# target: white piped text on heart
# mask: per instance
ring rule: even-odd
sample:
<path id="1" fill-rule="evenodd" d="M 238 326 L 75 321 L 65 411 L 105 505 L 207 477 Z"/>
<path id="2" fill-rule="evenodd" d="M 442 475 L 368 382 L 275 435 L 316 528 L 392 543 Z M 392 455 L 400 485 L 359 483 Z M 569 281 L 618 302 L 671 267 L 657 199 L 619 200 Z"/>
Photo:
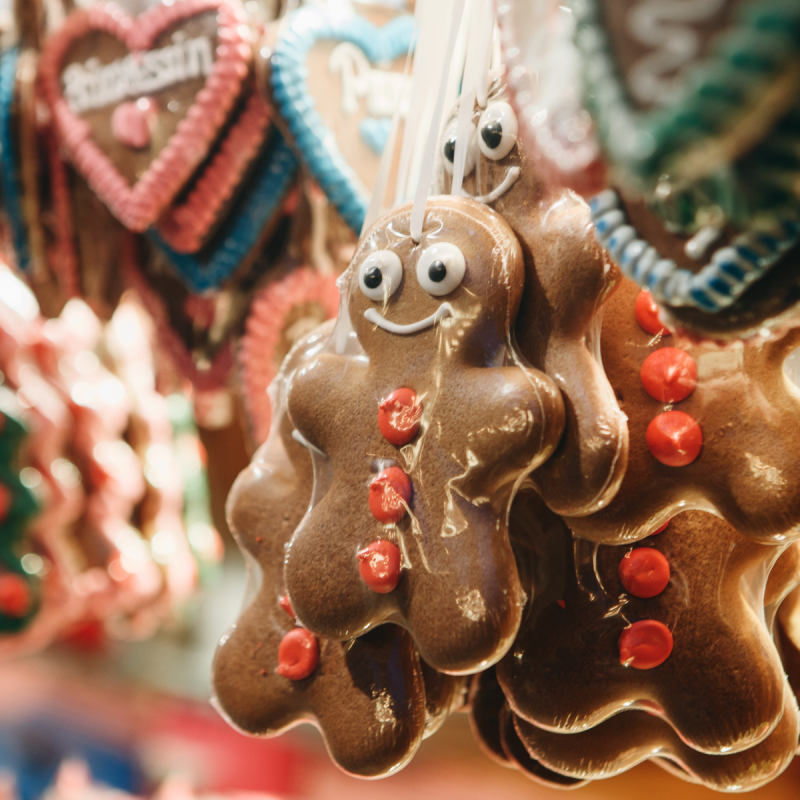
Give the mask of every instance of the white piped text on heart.
<path id="1" fill-rule="evenodd" d="M 65 99 L 72 113 L 81 113 L 117 104 L 126 99 L 156 92 L 190 79 L 207 77 L 211 74 L 214 63 L 212 42 L 208 36 L 199 36 L 174 43 L 162 48 L 131 54 L 106 64 L 101 63 L 98 58 L 92 58 L 83 63 L 72 63 L 65 68 L 62 77 Z"/>
<path id="2" fill-rule="evenodd" d="M 330 56 L 328 66 L 332 74 L 340 73 L 342 85 L 342 110 L 347 116 L 358 112 L 360 98 L 365 98 L 367 114 L 377 117 L 391 117 L 399 107 L 401 117 L 406 117 L 410 100 L 410 77 L 401 73 L 373 68 L 364 52 L 353 43 L 343 42 L 335 47 Z"/>

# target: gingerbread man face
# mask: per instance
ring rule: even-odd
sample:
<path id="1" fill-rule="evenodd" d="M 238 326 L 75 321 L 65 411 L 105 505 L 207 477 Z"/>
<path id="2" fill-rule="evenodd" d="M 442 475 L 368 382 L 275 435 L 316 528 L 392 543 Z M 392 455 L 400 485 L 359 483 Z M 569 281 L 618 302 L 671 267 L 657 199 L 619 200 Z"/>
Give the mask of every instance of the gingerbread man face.
<path id="1" fill-rule="evenodd" d="M 607 381 L 596 350 L 601 308 L 619 280 L 619 273 L 595 240 L 587 205 L 569 190 L 550 188 L 542 179 L 534 154 L 525 152 L 517 138 L 517 119 L 509 103 L 505 84 L 497 80 L 492 87 L 485 108 L 474 107 L 469 135 L 462 193 L 490 206 L 502 216 L 520 240 L 525 264 L 525 289 L 514 332 L 520 351 L 527 361 L 557 382 L 565 398 L 566 414 L 565 434 L 555 454 L 532 478 L 539 492 L 553 511 L 572 516 L 590 514 L 607 504 L 617 492 L 626 467 L 628 440 L 625 419 Z M 439 189 L 450 192 L 458 131 L 458 112 L 454 112 L 445 128 L 440 149 Z"/>
<path id="2" fill-rule="evenodd" d="M 498 678 L 513 711 L 524 720 L 553 733 L 575 735 L 635 710 L 658 714 L 692 750 L 718 755 L 745 750 L 764 741 L 788 713 L 787 726 L 776 741 L 787 742 L 796 726 L 794 702 L 787 708 L 787 689 L 781 663 L 763 616 L 763 595 L 767 574 L 786 546 L 755 543 L 715 516 L 694 510 L 677 515 L 665 530 L 634 547 L 597 545 L 571 536 L 565 525 L 538 525 L 547 514 L 536 508 L 535 498 L 528 498 L 530 559 L 536 565 L 532 604 L 512 650 L 497 667 Z M 670 753 L 676 739 L 662 746 Z"/>
<path id="3" fill-rule="evenodd" d="M 800 439 L 797 435 L 800 393 L 784 372 L 785 359 L 800 343 L 800 331 L 793 331 L 778 341 L 725 350 L 710 346 L 693 346 L 673 339 L 659 322 L 652 299 L 627 280 L 607 305 L 602 334 L 603 364 L 628 420 L 630 435 L 629 466 L 616 499 L 592 516 L 568 519 L 569 526 L 581 537 L 604 543 L 641 540 L 683 508 L 708 509 L 723 516 L 739 533 L 763 542 L 783 542 L 800 534 Z"/>
<path id="4" fill-rule="evenodd" d="M 409 636 L 396 626 L 385 626 L 364 638 L 345 643 L 321 639 L 297 625 L 283 585 L 284 548 L 305 513 L 312 496 L 313 478 L 310 453 L 292 437 L 293 429 L 283 405 L 282 390 L 285 374 L 310 359 L 326 339 L 331 326 L 325 326 L 324 333 L 316 332 L 294 348 L 277 379 L 272 435 L 249 469 L 240 475 L 229 499 L 230 522 L 240 544 L 259 567 L 263 577 L 257 595 L 219 647 L 214 664 L 215 703 L 234 726 L 255 735 L 274 735 L 300 722 L 313 722 L 321 730 L 333 760 L 345 771 L 370 778 L 394 772 L 410 760 L 424 734 L 441 723 L 451 709 L 460 688 L 456 679 L 438 675 L 420 663 Z"/>
<path id="5" fill-rule="evenodd" d="M 522 260 L 518 242 L 492 211 L 484 206 L 449 197 L 430 199 L 420 243 L 415 245 L 409 233 L 411 206 L 404 206 L 393 213 L 391 223 L 375 225 L 361 243 L 349 270 L 348 307 L 352 324 L 367 355 L 385 357 L 384 353 L 425 349 L 459 352 L 459 360 L 480 364 L 504 355 L 501 348 L 507 338 L 511 321 L 517 313 L 523 285 Z"/>
<path id="6" fill-rule="evenodd" d="M 512 231 L 490 209 L 468 200 L 448 197 L 429 200 L 422 240 L 416 247 L 407 236 L 410 205 L 392 212 L 374 226 L 357 252 L 349 277 L 348 311 L 367 358 L 349 359 L 327 351 L 296 371 L 289 382 L 288 409 L 298 434 L 317 455 L 318 474 L 330 475 L 330 489 L 310 510 L 293 537 L 287 555 L 285 576 L 294 611 L 308 628 L 332 639 L 347 639 L 388 621 L 408 629 L 424 661 L 444 673 L 470 673 L 496 661 L 510 645 L 519 623 L 522 604 L 515 563 L 507 537 L 505 518 L 518 481 L 552 454 L 562 432 L 562 401 L 556 388 L 542 373 L 522 367 L 508 336 L 522 287 L 522 259 Z M 438 286 L 456 274 L 459 284 L 426 291 L 427 281 Z"/>

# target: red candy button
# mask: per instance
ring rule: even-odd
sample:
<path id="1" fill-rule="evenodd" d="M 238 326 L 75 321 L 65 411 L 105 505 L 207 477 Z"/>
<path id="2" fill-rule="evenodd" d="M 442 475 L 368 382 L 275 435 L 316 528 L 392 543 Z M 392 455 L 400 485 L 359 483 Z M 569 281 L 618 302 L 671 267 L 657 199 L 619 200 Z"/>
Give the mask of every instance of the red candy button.
<path id="1" fill-rule="evenodd" d="M 411 441 L 419 430 L 421 415 L 421 406 L 417 401 L 417 396 L 413 390 L 406 388 L 400 388 L 381 401 L 378 414 L 378 424 L 381 433 L 387 441 L 394 445 L 403 445 Z"/>
<path id="2" fill-rule="evenodd" d="M 401 558 L 399 549 L 393 543 L 386 540 L 380 540 L 371 544 L 357 554 L 360 574 L 365 583 L 375 592 L 383 594 L 391 592 L 396 588 L 401 576 Z"/>
<path id="3" fill-rule="evenodd" d="M 658 308 L 650 293 L 643 290 L 638 296 L 635 303 L 635 317 L 640 327 L 648 333 L 653 335 L 657 334 L 670 335 L 669 330 L 663 326 L 658 317 Z"/>
<path id="4" fill-rule="evenodd" d="M 692 393 L 697 383 L 697 368 L 693 358 L 686 352 L 678 348 L 666 347 L 649 354 L 642 365 L 640 376 L 645 390 L 655 399 L 664 403 L 674 403 L 682 401 Z"/>
<path id="5" fill-rule="evenodd" d="M 279 665 L 275 671 L 280 675 L 291 680 L 301 680 L 310 676 L 318 664 L 319 656 L 319 647 L 316 637 L 306 629 L 296 628 L 287 633 L 283 638 L 279 646 L 278 655 Z"/>
<path id="6" fill-rule="evenodd" d="M 703 443 L 703 436 L 699 424 L 689 415 L 680 411 L 667 411 L 655 417 L 648 426 L 646 434 L 646 443 L 652 455 L 663 464 L 673 467 L 685 466 L 691 463 L 699 456 Z"/>
<path id="7" fill-rule="evenodd" d="M 670 524 L 671 520 L 667 520 L 664 524 L 649 534 L 651 536 L 657 535 L 661 533 L 666 530 L 666 529 Z"/>
<path id="8" fill-rule="evenodd" d="M 279 599 L 279 605 L 282 610 L 289 615 L 293 620 L 296 616 L 291 605 L 288 595 L 284 594 Z"/>
<path id="9" fill-rule="evenodd" d="M 666 587 L 670 578 L 670 566 L 668 561 L 662 553 L 650 547 L 640 547 L 629 552 L 624 556 L 619 565 L 619 579 L 626 591 L 638 598 L 651 598 L 661 593 Z"/>
<path id="10" fill-rule="evenodd" d="M 618 641 L 621 665 L 640 669 L 649 669 L 659 666 L 669 657 L 673 648 L 673 638 L 669 629 L 663 624 L 654 620 L 640 620 L 630 625 L 623 630 Z"/>
<path id="11" fill-rule="evenodd" d="M 21 576 L 11 573 L 0 575 L 0 612 L 9 617 L 22 618 L 27 614 L 31 606 L 31 593 L 28 584 Z"/>
<path id="12" fill-rule="evenodd" d="M 411 498 L 411 482 L 403 470 L 398 467 L 389 467 L 380 473 L 371 483 L 369 487 L 369 507 L 374 517 L 384 523 L 396 523 L 405 516 L 407 505 Z"/>

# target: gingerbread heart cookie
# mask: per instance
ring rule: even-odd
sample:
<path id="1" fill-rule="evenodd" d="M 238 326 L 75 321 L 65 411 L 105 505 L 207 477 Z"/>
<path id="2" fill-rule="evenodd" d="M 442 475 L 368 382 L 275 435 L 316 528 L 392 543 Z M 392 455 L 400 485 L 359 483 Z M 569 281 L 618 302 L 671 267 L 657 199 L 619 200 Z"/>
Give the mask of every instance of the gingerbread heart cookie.
<path id="1" fill-rule="evenodd" d="M 511 652 L 497 667 L 498 678 L 513 711 L 528 722 L 558 734 L 578 734 L 628 710 L 641 710 L 663 718 L 687 746 L 702 753 L 723 754 L 746 750 L 768 738 L 787 711 L 783 669 L 763 617 L 763 594 L 768 572 L 786 546 L 755 543 L 717 517 L 704 512 L 690 511 L 678 514 L 663 531 L 632 547 L 598 545 L 572 536 L 564 524 L 543 526 L 529 548 L 532 561 L 551 552 L 559 556 L 537 566 L 532 602 Z M 528 522 L 536 529 L 536 517 Z"/>
<path id="2" fill-rule="evenodd" d="M 800 405 L 800 395 L 783 370 L 786 357 L 800 345 L 800 331 L 793 331 L 777 342 L 722 351 L 710 346 L 682 346 L 666 333 L 649 296 L 627 281 L 609 301 L 603 323 L 602 353 L 605 370 L 629 422 L 630 444 L 628 468 L 617 497 L 605 508 L 588 517 L 571 517 L 567 523 L 581 537 L 605 543 L 639 540 L 658 528 L 677 512 L 689 508 L 706 509 L 722 515 L 739 533 L 763 542 L 782 542 L 796 536 L 800 519 L 800 495 L 796 490 L 800 477 L 799 446 L 793 434 Z"/>
<path id="3" fill-rule="evenodd" d="M 285 357 L 298 339 L 327 320 L 336 316 L 339 300 L 334 275 L 321 273 L 309 267 L 300 267 L 262 289 L 252 302 L 238 350 L 245 403 L 255 440 L 260 443 L 265 441 L 270 430 L 271 410 L 267 391 Z"/>
<path id="4" fill-rule="evenodd" d="M 50 108 L 63 148 L 92 188 L 127 228 L 140 232 L 152 225 L 203 161 L 228 118 L 250 70 L 252 58 L 249 30 L 239 0 L 176 0 L 170 3 L 158 3 L 134 18 L 117 5 L 103 3 L 73 12 L 45 43 L 39 67 L 42 92 Z"/>
<path id="5" fill-rule="evenodd" d="M 288 129 L 302 161 L 345 221 L 356 233 L 360 232 L 393 116 L 398 109 L 404 117 L 411 81 L 403 74 L 404 60 L 411 47 L 414 34 L 414 18 L 374 6 L 360 11 L 311 7 L 298 9 L 284 18 L 278 31 L 269 67 L 270 90 L 273 101 Z"/>
<path id="6" fill-rule="evenodd" d="M 181 247 L 177 230 L 173 230 L 174 236 L 163 234 L 169 227 L 166 222 L 157 229 L 148 232 L 147 237 L 163 256 L 188 290 L 196 294 L 220 289 L 233 278 L 237 271 L 258 255 L 259 248 L 271 235 L 282 218 L 283 206 L 299 166 L 290 148 L 279 131 L 273 130 L 266 145 L 260 152 L 236 198 L 232 202 L 220 224 L 202 242 L 201 246 L 190 252 Z M 217 196 L 218 183 L 214 177 L 216 173 L 213 162 L 197 183 L 184 204 L 172 210 L 176 214 L 197 205 L 205 211 L 215 213 L 220 210 L 216 203 L 208 200 L 209 193 Z M 201 242 L 195 240 L 192 247 Z"/>
<path id="7" fill-rule="evenodd" d="M 384 622 L 395 622 L 410 631 L 422 658 L 437 670 L 454 674 L 473 672 L 498 659 L 510 645 L 519 623 L 522 595 L 504 521 L 519 480 L 550 457 L 563 429 L 563 406 L 557 387 L 542 373 L 523 366 L 509 336 L 523 290 L 523 261 L 517 240 L 499 216 L 484 205 L 464 198 L 442 197 L 429 199 L 421 242 L 415 243 L 409 234 L 410 204 L 388 213 L 366 233 L 342 282 L 345 306 L 365 356 L 354 360 L 331 352 L 322 353 L 295 373 L 289 386 L 288 411 L 298 432 L 331 472 L 332 487 L 312 508 L 294 535 L 287 553 L 286 582 L 296 614 L 310 629 L 335 639 L 348 639 Z"/>
<path id="8" fill-rule="evenodd" d="M 311 501 L 314 479 L 311 454 L 293 436 L 293 428 L 284 407 L 285 376 L 313 358 L 333 329 L 330 323 L 300 341 L 289 356 L 271 391 L 277 407 L 270 439 L 257 454 L 251 467 L 239 476 L 228 502 L 230 525 L 244 551 L 255 561 L 262 575 L 258 593 L 227 636 L 223 638 L 214 661 L 214 688 L 217 706 L 231 723 L 249 733 L 264 735 L 277 733 L 301 721 L 313 722 L 321 730 L 333 760 L 346 772 L 373 778 L 396 771 L 411 758 L 427 728 L 438 726 L 457 697 L 458 681 L 423 670 L 408 634 L 389 624 L 351 642 L 340 642 L 319 638 L 297 624 L 282 582 L 284 549 Z M 425 674 L 430 678 L 432 692 L 426 692 Z M 315 491 L 325 491 L 318 483 Z"/>
<path id="9" fill-rule="evenodd" d="M 506 85 L 498 80 L 490 88 L 486 108 L 475 106 L 467 138 L 466 166 L 462 192 L 492 207 L 510 226 L 522 245 L 525 267 L 525 289 L 514 330 L 521 353 L 532 365 L 552 378 L 563 392 L 566 414 L 565 433 L 554 455 L 534 473 L 533 481 L 551 509 L 561 514 L 584 515 L 606 506 L 618 490 L 627 462 L 628 435 L 624 417 L 606 378 L 597 348 L 602 307 L 619 280 L 619 272 L 593 240 L 587 205 L 569 191 L 547 185 L 536 162 L 518 140 L 518 120 L 508 101 Z M 457 145 L 458 111 L 447 122 L 440 151 L 440 189 L 450 191 Z"/>

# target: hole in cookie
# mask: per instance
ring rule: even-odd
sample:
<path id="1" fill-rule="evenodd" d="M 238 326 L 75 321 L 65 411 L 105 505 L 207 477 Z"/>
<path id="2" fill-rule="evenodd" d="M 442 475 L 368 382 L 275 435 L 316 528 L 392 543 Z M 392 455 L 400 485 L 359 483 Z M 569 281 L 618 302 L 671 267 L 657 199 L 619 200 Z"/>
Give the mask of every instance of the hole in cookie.
<path id="1" fill-rule="evenodd" d="M 622 391 L 618 389 L 614 390 L 616 398 L 619 404 L 622 405 L 624 401 L 624 397 Z"/>

